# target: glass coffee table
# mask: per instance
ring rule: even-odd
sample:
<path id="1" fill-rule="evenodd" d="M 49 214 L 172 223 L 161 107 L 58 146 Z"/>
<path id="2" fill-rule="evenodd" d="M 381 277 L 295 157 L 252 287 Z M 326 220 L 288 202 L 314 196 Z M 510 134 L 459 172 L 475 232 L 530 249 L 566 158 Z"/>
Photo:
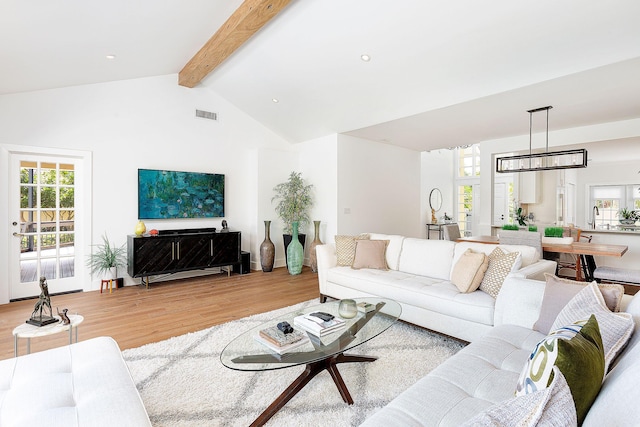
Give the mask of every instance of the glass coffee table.
<path id="1" fill-rule="evenodd" d="M 365 302 L 374 305 L 374 310 L 367 313 L 360 312 L 353 318 L 345 320 L 345 327 L 319 338 L 308 332 L 309 339 L 306 343 L 282 355 L 269 349 L 256 338 L 261 330 L 287 320 L 297 330 L 303 330 L 294 324 L 294 317 L 314 312 L 327 312 L 339 319 L 339 300 L 307 307 L 284 315 L 246 331 L 229 343 L 222 352 L 220 358 L 223 365 L 231 369 L 245 371 L 262 371 L 280 369 L 294 366 L 307 365 L 305 370 L 250 426 L 262 426 L 318 374 L 325 370 L 329 372 L 344 401 L 349 404 L 353 404 L 353 400 L 337 368 L 340 363 L 376 361 L 377 357 L 345 354 L 345 352 L 358 346 L 378 336 L 396 322 L 402 311 L 401 306 L 394 300 L 372 297 L 354 299 L 356 303 Z"/>

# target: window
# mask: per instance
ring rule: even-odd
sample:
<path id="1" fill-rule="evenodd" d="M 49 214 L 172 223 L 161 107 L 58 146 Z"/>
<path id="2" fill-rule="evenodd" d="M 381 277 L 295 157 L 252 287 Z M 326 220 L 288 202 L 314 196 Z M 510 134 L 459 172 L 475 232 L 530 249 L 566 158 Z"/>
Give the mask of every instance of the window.
<path id="1" fill-rule="evenodd" d="M 457 193 L 457 214 L 454 220 L 458 223 L 460 230 L 462 236 L 470 236 L 472 228 L 473 208 L 473 185 L 459 185 Z"/>
<path id="2" fill-rule="evenodd" d="M 21 161 L 20 166 L 20 196 L 21 262 L 21 283 L 37 281 L 43 275 L 50 279 L 73 277 L 75 273 L 75 181 L 75 172 L 73 164 L 28 161 Z"/>
<path id="3" fill-rule="evenodd" d="M 458 177 L 480 177 L 480 149 L 478 144 L 463 148 L 458 148 Z"/>
<path id="4" fill-rule="evenodd" d="M 480 148 L 478 144 L 466 147 L 459 147 L 455 156 L 457 173 L 456 184 L 456 203 L 455 207 L 456 211 L 453 216 L 454 221 L 458 223 L 462 236 L 469 236 L 473 234 L 473 230 L 477 224 L 475 224 L 474 205 L 479 206 L 480 165 Z"/>
<path id="5" fill-rule="evenodd" d="M 619 225 L 619 211 L 624 208 L 631 210 L 640 210 L 640 185 L 599 185 L 590 187 L 590 196 L 592 211 L 588 213 L 589 223 L 594 219 L 596 228 L 605 228 Z M 595 214 L 596 210 L 592 207 L 596 207 L 598 214 Z"/>

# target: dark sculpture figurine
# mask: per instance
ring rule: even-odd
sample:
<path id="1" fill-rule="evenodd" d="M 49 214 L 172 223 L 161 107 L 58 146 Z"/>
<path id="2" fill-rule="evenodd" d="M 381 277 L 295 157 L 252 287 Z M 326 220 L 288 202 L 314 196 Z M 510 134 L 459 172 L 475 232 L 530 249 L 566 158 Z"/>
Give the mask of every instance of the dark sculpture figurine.
<path id="1" fill-rule="evenodd" d="M 222 220 L 221 225 L 222 225 L 222 229 L 221 232 L 227 232 L 229 231 L 228 227 L 227 222 L 226 220 Z"/>
<path id="2" fill-rule="evenodd" d="M 42 276 L 40 279 L 40 284 L 41 292 L 33 310 L 31 318 L 26 322 L 37 326 L 42 326 L 59 321 L 52 315 L 52 310 L 46 277 Z"/>
<path id="3" fill-rule="evenodd" d="M 67 314 L 68 310 L 69 309 L 64 308 L 61 314 L 58 307 L 57 309 L 57 313 L 60 317 L 61 318 L 64 325 L 69 325 L 71 322 Z"/>

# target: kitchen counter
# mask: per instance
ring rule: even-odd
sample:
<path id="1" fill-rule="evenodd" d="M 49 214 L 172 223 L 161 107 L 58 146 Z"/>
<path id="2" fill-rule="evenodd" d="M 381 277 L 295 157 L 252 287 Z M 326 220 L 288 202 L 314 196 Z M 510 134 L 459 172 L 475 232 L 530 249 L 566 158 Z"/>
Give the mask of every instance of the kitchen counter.
<path id="1" fill-rule="evenodd" d="M 583 234 L 612 234 L 635 235 L 640 235 L 640 226 L 624 226 L 622 227 L 616 226 L 609 229 L 604 229 L 596 228 L 598 229 L 585 228 L 581 229 Z"/>
<path id="2" fill-rule="evenodd" d="M 632 236 L 636 235 L 640 236 L 640 226 L 634 225 L 632 226 L 615 226 L 608 229 L 601 229 L 582 228 L 578 226 L 577 228 L 581 228 L 583 234 L 591 235 L 592 234 L 614 234 L 628 236 Z M 547 227 L 556 227 L 553 225 L 538 225 L 538 231 L 544 235 L 544 229 Z M 503 226 L 492 225 L 492 235 L 497 235 L 497 231 L 501 229 Z"/>

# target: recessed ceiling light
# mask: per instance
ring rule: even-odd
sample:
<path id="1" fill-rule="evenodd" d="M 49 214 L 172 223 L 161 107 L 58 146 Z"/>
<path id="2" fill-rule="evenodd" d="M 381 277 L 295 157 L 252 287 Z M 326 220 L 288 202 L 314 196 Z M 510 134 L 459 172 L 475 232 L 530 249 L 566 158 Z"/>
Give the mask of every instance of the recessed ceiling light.
<path id="1" fill-rule="evenodd" d="M 275 103 L 279 103 L 279 100 L 275 98 L 272 98 L 272 102 Z"/>
<path id="2" fill-rule="evenodd" d="M 112 60 L 116 58 L 116 56 L 112 54 L 108 54 L 110 55 L 106 55 L 106 59 Z"/>
<path id="3" fill-rule="evenodd" d="M 371 56 L 367 54 L 362 54 L 360 58 L 361 58 L 361 60 L 365 62 L 369 62 L 371 60 Z"/>

